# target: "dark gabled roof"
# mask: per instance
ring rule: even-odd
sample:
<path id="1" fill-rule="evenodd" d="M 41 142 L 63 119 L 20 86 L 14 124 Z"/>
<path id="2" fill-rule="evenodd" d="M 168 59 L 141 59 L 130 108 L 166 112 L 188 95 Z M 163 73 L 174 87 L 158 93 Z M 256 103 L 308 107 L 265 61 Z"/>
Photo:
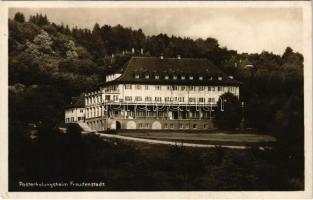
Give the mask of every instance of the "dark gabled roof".
<path id="1" fill-rule="evenodd" d="M 132 57 L 125 68 L 123 74 L 118 78 L 105 84 L 127 83 L 140 84 L 167 84 L 190 85 L 201 85 L 205 84 L 228 85 L 238 85 L 242 84 L 238 81 L 230 78 L 210 61 L 206 59 L 182 58 L 164 58 L 162 59 L 158 57 Z M 159 75 L 159 79 L 155 79 L 154 75 Z M 185 76 L 185 80 L 181 80 L 181 76 Z M 189 80 L 189 76 L 193 76 L 193 80 Z M 203 80 L 199 80 L 199 76 L 203 76 Z M 146 80 L 145 75 L 151 76 Z M 173 79 L 173 76 L 177 76 L 176 80 Z M 139 75 L 139 78 L 135 78 L 135 75 Z M 169 76 L 169 78 L 165 80 L 165 76 Z M 218 77 L 222 77 L 222 80 L 218 80 Z"/>
<path id="2" fill-rule="evenodd" d="M 74 97 L 72 98 L 72 102 L 67 106 L 64 108 L 84 108 L 85 106 L 85 101 L 84 96 L 85 94 L 84 93 L 82 94 L 78 97 Z"/>
<path id="3" fill-rule="evenodd" d="M 108 75 L 118 73 L 123 73 L 124 67 L 125 69 L 125 63 L 124 66 L 120 67 L 115 67 L 109 66 L 106 70 L 106 75 Z"/>

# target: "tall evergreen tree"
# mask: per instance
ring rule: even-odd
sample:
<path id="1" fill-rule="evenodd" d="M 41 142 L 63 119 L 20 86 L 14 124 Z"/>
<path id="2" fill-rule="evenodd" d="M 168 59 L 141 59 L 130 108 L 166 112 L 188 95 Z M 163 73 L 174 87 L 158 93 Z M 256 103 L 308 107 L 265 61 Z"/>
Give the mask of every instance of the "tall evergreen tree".
<path id="1" fill-rule="evenodd" d="M 240 103 L 237 97 L 235 96 L 231 93 L 226 93 L 222 95 L 221 96 L 217 103 L 218 106 L 215 111 L 215 115 L 214 122 L 216 126 L 220 129 L 229 130 L 233 130 L 236 128 L 238 128 L 242 118 L 242 112 Z"/>
<path id="2" fill-rule="evenodd" d="M 25 18 L 23 13 L 19 12 L 17 12 L 14 17 L 14 19 L 17 23 L 18 22 L 24 23 L 25 22 Z"/>
<path id="3" fill-rule="evenodd" d="M 104 58 L 106 52 L 104 47 L 104 43 L 101 36 L 101 31 L 100 27 L 98 23 L 96 23 L 93 28 L 92 33 L 92 41 L 91 39 L 92 47 L 93 47 L 92 54 L 97 63 L 101 64 L 101 60 L 102 62 Z"/>

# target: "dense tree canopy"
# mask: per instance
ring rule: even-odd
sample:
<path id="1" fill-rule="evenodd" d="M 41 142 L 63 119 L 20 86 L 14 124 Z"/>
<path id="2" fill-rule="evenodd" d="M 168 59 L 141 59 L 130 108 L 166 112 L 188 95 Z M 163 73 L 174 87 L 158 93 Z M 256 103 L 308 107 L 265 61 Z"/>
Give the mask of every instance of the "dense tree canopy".
<path id="1" fill-rule="evenodd" d="M 14 20 L 18 22 L 22 22 L 21 23 L 25 22 L 25 18 L 23 13 L 17 12 L 14 17 Z"/>
<path id="2" fill-rule="evenodd" d="M 233 130 L 240 127 L 239 126 L 242 118 L 241 112 L 242 113 L 241 105 L 238 98 L 231 93 L 226 93 L 222 95 L 221 95 L 217 103 L 218 107 L 215 110 L 215 116 L 214 121 L 216 125 L 219 129 L 226 130 Z"/>
<path id="3" fill-rule="evenodd" d="M 43 16 L 42 14 L 37 14 L 34 16 L 30 16 L 29 21 L 30 22 L 36 24 L 40 26 L 47 25 L 50 23 L 46 15 Z"/>

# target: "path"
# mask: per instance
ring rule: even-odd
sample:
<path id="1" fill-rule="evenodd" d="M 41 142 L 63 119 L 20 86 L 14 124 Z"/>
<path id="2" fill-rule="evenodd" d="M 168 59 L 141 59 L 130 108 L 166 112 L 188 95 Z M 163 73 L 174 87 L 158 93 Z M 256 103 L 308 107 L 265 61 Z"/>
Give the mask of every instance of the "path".
<path id="1" fill-rule="evenodd" d="M 113 138 L 125 140 L 129 140 L 139 142 L 151 143 L 156 144 L 162 144 L 176 146 L 176 145 L 180 146 L 191 147 L 210 148 L 214 148 L 218 146 L 220 147 L 234 149 L 245 149 L 249 147 L 247 146 L 243 146 L 225 145 L 218 145 L 202 144 L 186 143 L 178 142 L 166 141 L 150 139 L 137 138 L 125 136 L 109 134 L 101 133 L 96 132 L 98 133 L 95 134 L 99 136 L 102 138 L 106 137 L 107 138 Z M 258 146 L 259 150 L 263 150 L 266 148 L 264 147 L 259 147 Z"/>

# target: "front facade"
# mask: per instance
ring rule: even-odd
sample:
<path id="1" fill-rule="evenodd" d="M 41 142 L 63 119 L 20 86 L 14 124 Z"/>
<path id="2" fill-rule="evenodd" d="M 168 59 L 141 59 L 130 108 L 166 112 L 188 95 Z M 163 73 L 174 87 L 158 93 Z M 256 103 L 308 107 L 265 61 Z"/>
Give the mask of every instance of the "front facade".
<path id="1" fill-rule="evenodd" d="M 214 109 L 217 109 L 217 102 L 222 94 L 229 92 L 239 97 L 239 82 L 229 77 L 206 59 L 157 58 L 153 57 L 132 57 L 124 68 L 123 72 L 114 73 L 107 76 L 106 82 L 96 90 L 85 93 L 85 121 L 90 128 L 100 131 L 111 129 L 153 129 L 158 130 L 162 129 L 171 130 L 206 130 L 214 128 L 212 121 L 214 114 Z"/>

